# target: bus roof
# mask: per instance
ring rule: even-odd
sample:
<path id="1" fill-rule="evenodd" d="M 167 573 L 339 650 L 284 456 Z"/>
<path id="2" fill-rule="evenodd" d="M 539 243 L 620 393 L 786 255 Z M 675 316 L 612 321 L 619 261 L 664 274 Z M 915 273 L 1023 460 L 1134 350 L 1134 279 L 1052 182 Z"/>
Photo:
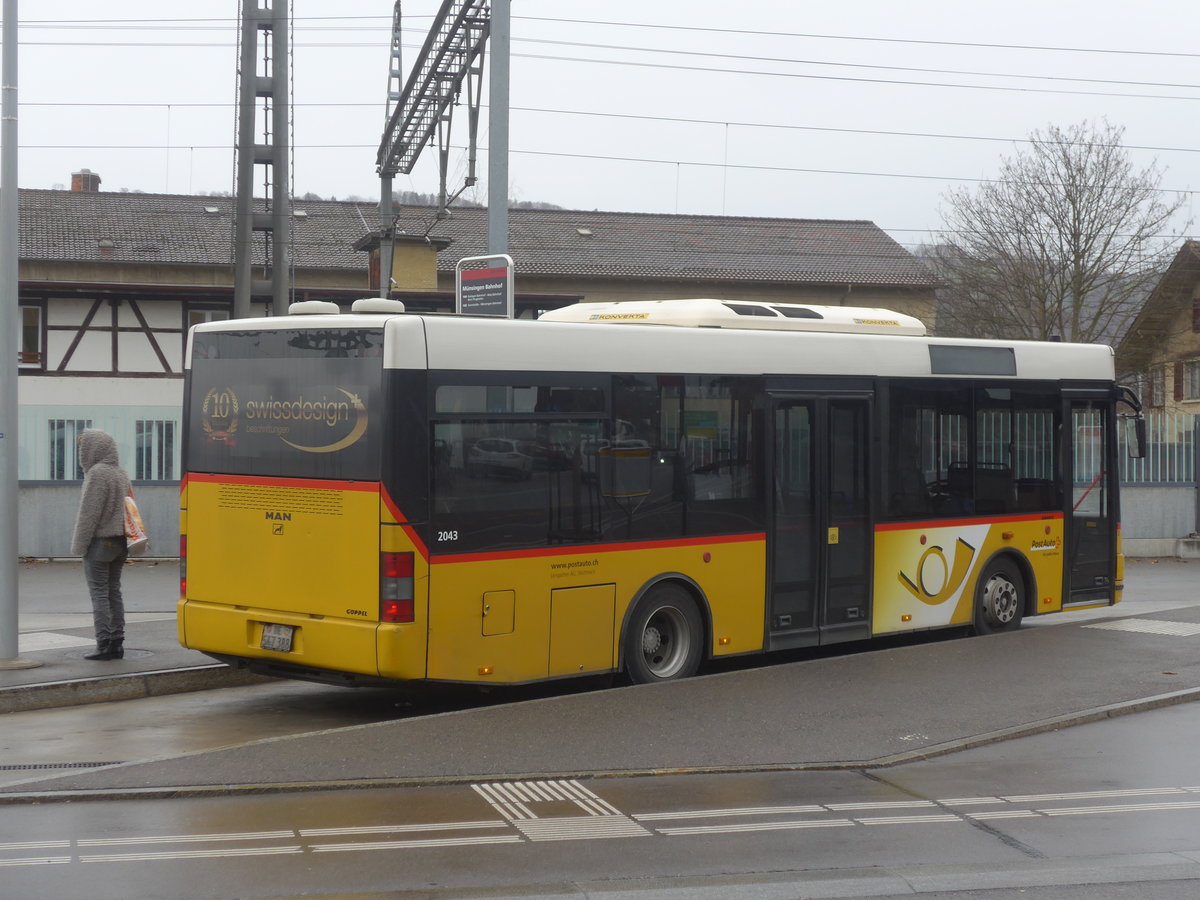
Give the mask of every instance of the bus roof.
<path id="1" fill-rule="evenodd" d="M 530 372 L 534 371 L 757 375 L 840 375 L 920 377 L 1112 381 L 1115 376 L 1112 349 L 1106 345 L 1018 341 L 996 341 L 885 334 L 662 326 L 628 323 L 614 329 L 578 322 L 515 320 L 439 315 L 340 314 L 229 320 L 194 326 L 201 332 L 291 329 L 386 328 L 384 367 L 397 369 Z"/>
<path id="2" fill-rule="evenodd" d="M 881 308 L 842 307 L 699 298 L 644 301 L 582 303 L 542 313 L 540 321 L 579 322 L 628 325 L 632 324 L 760 330 L 810 331 L 924 336 L 927 332 L 924 324 L 914 317 Z"/>

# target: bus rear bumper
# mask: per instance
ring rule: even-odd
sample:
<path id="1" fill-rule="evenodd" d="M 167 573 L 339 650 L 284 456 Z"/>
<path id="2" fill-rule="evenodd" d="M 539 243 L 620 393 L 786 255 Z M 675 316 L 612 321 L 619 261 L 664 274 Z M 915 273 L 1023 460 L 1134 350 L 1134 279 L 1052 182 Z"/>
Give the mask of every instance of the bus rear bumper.
<path id="1" fill-rule="evenodd" d="M 204 651 L 209 656 L 233 668 L 275 678 L 296 680 L 343 687 L 395 687 L 399 684 L 411 685 L 417 682 L 373 675 L 310 667 L 275 659 L 243 657 Z"/>
<path id="2" fill-rule="evenodd" d="M 187 600 L 179 605 L 179 628 L 182 644 L 228 663 L 263 674 L 342 684 L 359 681 L 386 682 L 419 680 L 425 677 L 425 645 L 423 629 L 414 624 L 402 625 L 316 616 Z M 264 629 L 267 625 L 286 626 L 290 629 L 290 650 L 264 649 Z M 381 646 L 386 650 L 381 661 Z"/>

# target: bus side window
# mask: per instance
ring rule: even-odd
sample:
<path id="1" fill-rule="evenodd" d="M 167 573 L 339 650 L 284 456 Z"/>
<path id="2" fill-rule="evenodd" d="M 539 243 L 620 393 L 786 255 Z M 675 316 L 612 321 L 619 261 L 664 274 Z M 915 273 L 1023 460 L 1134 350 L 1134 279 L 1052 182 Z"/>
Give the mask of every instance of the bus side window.
<path id="1" fill-rule="evenodd" d="M 918 383 L 894 383 L 891 392 L 891 411 L 889 427 L 891 457 L 887 495 L 887 515 L 894 519 L 961 515 L 973 505 L 972 489 L 973 479 L 970 467 L 971 401 L 970 387 L 965 384 L 938 385 Z"/>

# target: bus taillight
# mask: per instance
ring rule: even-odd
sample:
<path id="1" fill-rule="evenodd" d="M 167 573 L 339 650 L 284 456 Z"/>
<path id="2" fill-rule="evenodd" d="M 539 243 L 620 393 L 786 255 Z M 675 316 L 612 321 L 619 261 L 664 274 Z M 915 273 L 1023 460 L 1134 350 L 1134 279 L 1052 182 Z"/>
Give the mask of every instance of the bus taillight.
<path id="1" fill-rule="evenodd" d="M 380 604 L 380 621 L 398 623 L 413 622 L 415 618 L 414 593 L 414 556 L 413 552 L 393 553 L 381 553 Z"/>
<path id="2" fill-rule="evenodd" d="M 179 555 L 180 577 L 180 595 L 181 599 L 186 599 L 187 595 L 187 536 L 181 533 L 180 538 Z"/>

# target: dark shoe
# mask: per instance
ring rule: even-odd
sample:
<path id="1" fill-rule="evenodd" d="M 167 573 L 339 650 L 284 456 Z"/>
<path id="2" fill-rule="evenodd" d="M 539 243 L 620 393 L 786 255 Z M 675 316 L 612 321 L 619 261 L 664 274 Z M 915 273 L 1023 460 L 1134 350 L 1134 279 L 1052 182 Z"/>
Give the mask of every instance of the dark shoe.
<path id="1" fill-rule="evenodd" d="M 123 639 L 115 639 L 109 643 L 108 651 L 110 659 L 123 659 Z"/>
<path id="2" fill-rule="evenodd" d="M 104 660 L 115 659 L 119 659 L 125 655 L 125 651 L 120 648 L 119 643 L 115 650 L 113 648 L 114 641 L 96 641 L 96 652 L 84 656 L 84 659 Z"/>

